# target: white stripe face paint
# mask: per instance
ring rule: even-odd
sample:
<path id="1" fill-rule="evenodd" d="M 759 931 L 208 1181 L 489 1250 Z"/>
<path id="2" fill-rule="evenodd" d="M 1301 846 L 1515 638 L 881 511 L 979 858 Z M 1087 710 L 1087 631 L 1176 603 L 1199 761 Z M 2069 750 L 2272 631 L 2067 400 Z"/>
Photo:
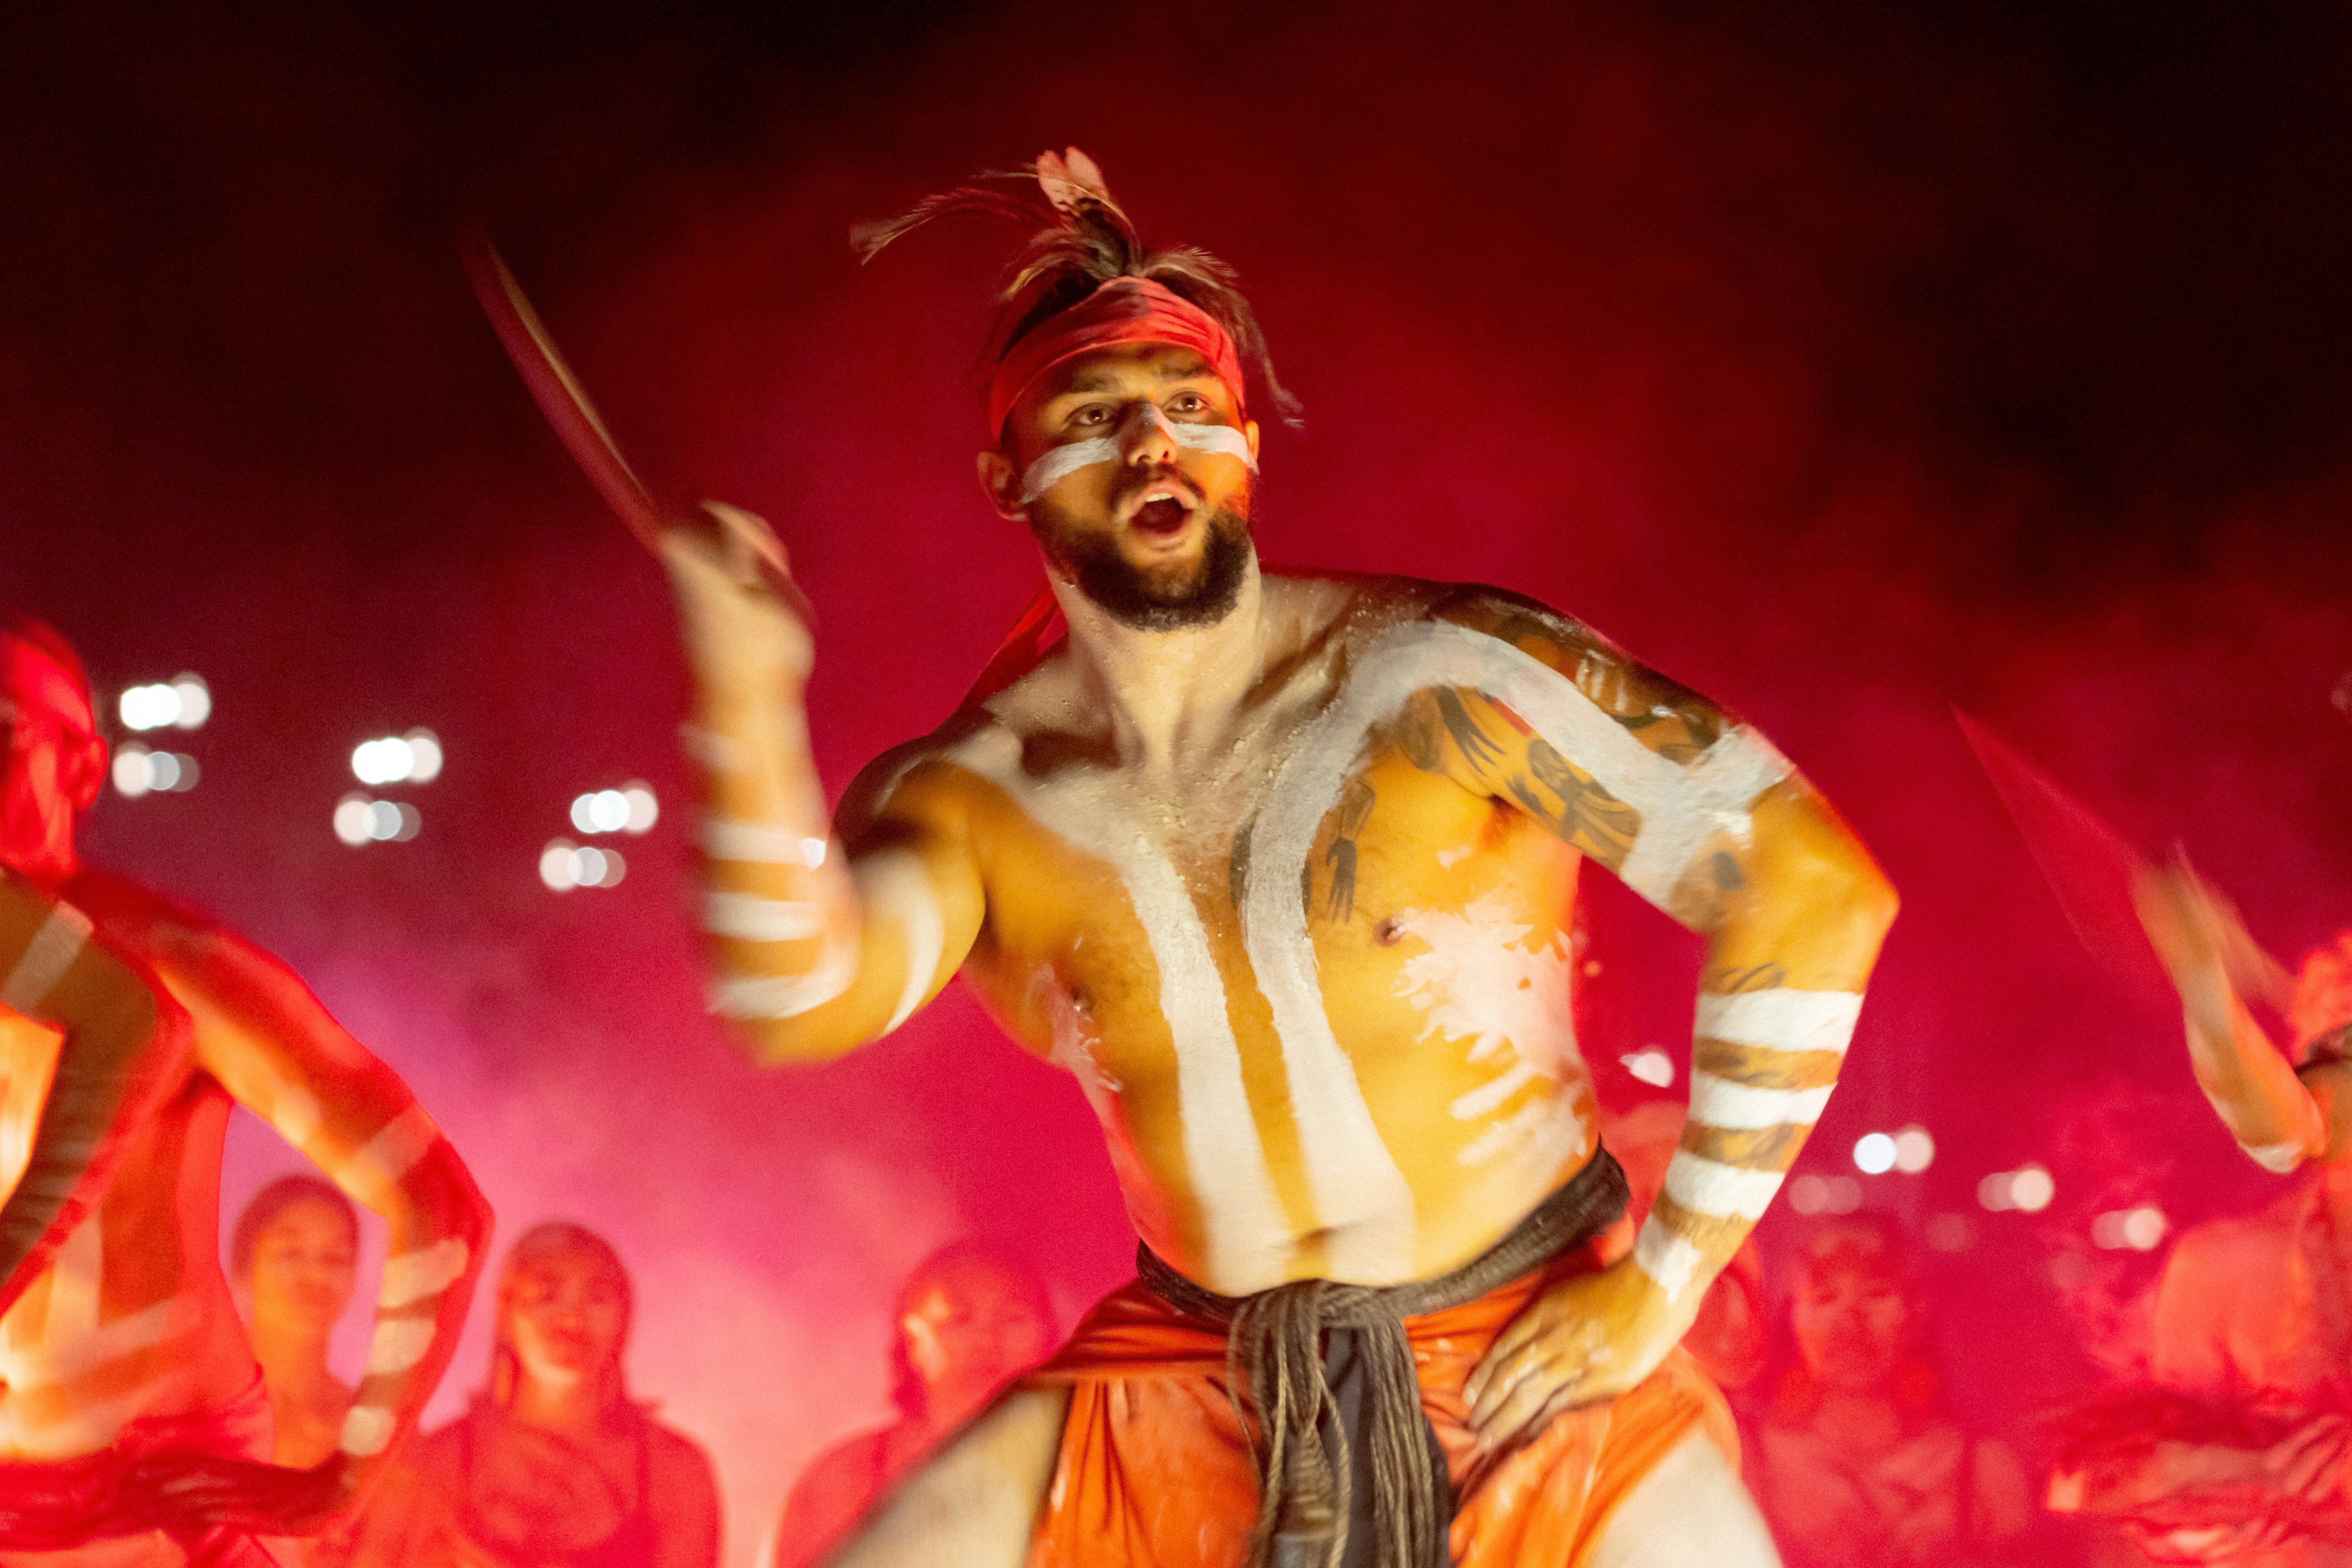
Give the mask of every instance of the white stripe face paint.
<path id="1" fill-rule="evenodd" d="M 824 864 L 827 841 L 822 837 L 806 835 L 791 828 L 717 817 L 704 818 L 700 840 L 705 854 L 712 859 L 761 864 L 775 864 L 814 868 Z"/>
<path id="2" fill-rule="evenodd" d="M 714 889 L 704 896 L 704 926 L 712 934 L 722 938 L 765 942 L 805 941 L 820 934 L 823 923 L 818 906 L 812 901 L 778 900 Z"/>
<path id="3" fill-rule="evenodd" d="M 354 1458 L 367 1458 L 383 1452 L 389 1444 L 396 1424 L 393 1412 L 381 1406 L 357 1405 L 347 1412 L 339 1444 L 341 1452 Z"/>
<path id="4" fill-rule="evenodd" d="M 1669 1161 L 1664 1178 L 1664 1191 L 1676 1205 L 1689 1212 L 1717 1217 L 1736 1217 L 1752 1221 L 1761 1217 L 1783 1181 L 1782 1172 L 1752 1170 L 1727 1164 L 1679 1149 Z"/>
<path id="5" fill-rule="evenodd" d="M 384 1263 L 378 1305 L 381 1310 L 394 1310 L 441 1294 L 465 1274 L 470 1256 L 465 1241 L 452 1237 L 434 1245 L 392 1257 Z"/>
<path id="6" fill-rule="evenodd" d="M 1702 994 L 1697 1005 L 1695 1031 L 1697 1036 L 1734 1044 L 1794 1052 L 1845 1053 L 1859 1015 L 1863 997 L 1853 993 L 1783 988 L 1727 995 Z"/>
<path id="7" fill-rule="evenodd" d="M 91 921 L 72 905 L 60 901 L 54 904 L 0 985 L 0 1005 L 30 1016 L 35 1014 L 79 955 L 92 931 Z"/>
<path id="8" fill-rule="evenodd" d="M 885 849 L 854 863 L 852 868 L 867 917 L 889 920 L 898 925 L 906 947 L 907 973 L 896 1008 L 883 1032 L 895 1031 L 916 1011 L 929 993 L 944 952 L 944 920 L 919 857 L 906 849 Z"/>
<path id="9" fill-rule="evenodd" d="M 1038 785 L 1022 773 L 1019 742 L 1003 731 L 988 731 L 956 749 L 952 760 L 996 784 L 1042 826 L 1111 868 L 1124 886 L 1159 970 L 1160 1004 L 1177 1058 L 1180 1123 L 1188 1174 L 1202 1214 L 1207 1282 L 1224 1294 L 1248 1294 L 1281 1283 L 1292 1229 L 1276 1190 L 1244 1085 L 1239 1046 L 1232 1029 L 1223 986 L 1199 910 L 1171 863 L 1123 824 L 1115 783 L 1097 774 Z M 1130 1195 L 1130 1208 L 1155 1201 L 1152 1194 Z"/>
<path id="10" fill-rule="evenodd" d="M 1062 479 L 1083 468 L 1122 461 L 1121 441 L 1117 437 L 1098 437 L 1047 449 L 1024 470 L 1021 500 L 1024 506 L 1039 499 Z M 1178 447 L 1195 451 L 1223 453 L 1239 458 L 1255 474 L 1258 466 L 1250 451 L 1245 433 L 1238 427 L 1225 425 L 1181 424 L 1164 420 L 1160 421 Z"/>
<path id="11" fill-rule="evenodd" d="M 414 1103 L 375 1134 L 343 1163 L 342 1172 L 348 1183 L 363 1191 L 377 1191 L 394 1186 L 420 1163 L 440 1139 L 439 1129 L 421 1106 Z"/>
<path id="12" fill-rule="evenodd" d="M 436 1324 L 431 1318 L 386 1319 L 375 1324 L 365 1368 L 366 1376 L 401 1373 L 420 1363 L 429 1350 L 435 1336 Z"/>
<path id="13" fill-rule="evenodd" d="M 1664 1291 L 1671 1304 L 1688 1288 L 1704 1258 L 1693 1243 L 1665 1228 L 1654 1216 L 1643 1224 L 1632 1254 L 1636 1267 Z"/>
<path id="14" fill-rule="evenodd" d="M 1828 1086 L 1805 1089 L 1764 1089 L 1740 1084 L 1696 1069 L 1691 1075 L 1689 1092 L 1690 1117 L 1693 1121 L 1727 1130 L 1756 1130 L 1790 1124 L 1810 1126 L 1820 1119 L 1832 1089 Z"/>

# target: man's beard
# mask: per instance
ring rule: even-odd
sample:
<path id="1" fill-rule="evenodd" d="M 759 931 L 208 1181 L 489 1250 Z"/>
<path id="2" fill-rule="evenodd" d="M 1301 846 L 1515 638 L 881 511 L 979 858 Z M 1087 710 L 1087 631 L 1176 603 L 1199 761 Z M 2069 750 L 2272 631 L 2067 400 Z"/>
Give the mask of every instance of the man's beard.
<path id="1" fill-rule="evenodd" d="M 1202 553 L 1189 565 L 1139 568 L 1121 557 L 1115 534 L 1097 533 L 1076 537 L 1049 531 L 1033 522 L 1033 531 L 1047 557 L 1090 600 L 1120 624 L 1136 630 L 1165 631 L 1219 623 L 1234 609 L 1252 557 L 1249 524 L 1245 517 L 1226 509 L 1210 512 Z"/>

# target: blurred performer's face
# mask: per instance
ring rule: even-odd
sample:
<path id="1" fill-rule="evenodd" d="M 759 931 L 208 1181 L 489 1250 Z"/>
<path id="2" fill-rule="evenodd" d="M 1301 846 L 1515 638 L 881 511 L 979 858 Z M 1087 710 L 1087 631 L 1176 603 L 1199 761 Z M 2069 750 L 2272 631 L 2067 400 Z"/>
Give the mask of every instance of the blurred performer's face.
<path id="1" fill-rule="evenodd" d="M 1911 1307 L 1901 1284 L 1884 1270 L 1830 1262 L 1801 1275 L 1792 1302 L 1792 1324 L 1799 1351 L 1809 1374 L 1824 1390 L 1856 1393 L 1880 1392 L 1890 1385 L 1910 1343 Z"/>
<path id="2" fill-rule="evenodd" d="M 345 1215 L 321 1200 L 300 1200 L 286 1207 L 255 1238 L 247 1285 L 252 1296 L 257 1333 L 295 1336 L 324 1335 L 341 1317 L 353 1288 L 357 1259 L 355 1240 Z"/>
<path id="3" fill-rule="evenodd" d="M 601 1373 L 617 1363 L 626 1325 L 626 1289 L 602 1259 L 581 1252 L 565 1251 L 533 1259 L 528 1268 L 513 1272 L 501 1292 L 509 1319 L 510 1341 L 528 1379 L 549 1387 L 566 1387 Z"/>
<path id="4" fill-rule="evenodd" d="M 942 1269 L 915 1289 L 900 1323 L 908 1359 L 923 1384 L 931 1417 L 949 1422 L 959 1419 L 1007 1378 L 1036 1363 L 1051 1348 L 1053 1327 L 1040 1317 L 1024 1283 L 1001 1266 L 967 1258 Z"/>
<path id="5" fill-rule="evenodd" d="M 104 742 L 39 703 L 36 697 L 0 687 L 0 861 L 36 881 L 53 887 L 71 877 L 76 866 L 73 841 L 76 816 L 93 805 L 106 772 L 107 750 Z"/>
<path id="6" fill-rule="evenodd" d="M 1249 519 L 1251 476 L 1248 462 L 1232 451 L 1203 448 L 1198 437 L 1221 426 L 1255 454 L 1257 427 L 1242 418 L 1234 393 L 1192 350 L 1136 342 L 1094 351 L 1051 368 L 1024 395 L 1008 417 L 1003 448 L 981 454 L 981 479 L 1002 514 L 1028 524 L 1053 569 L 1122 624 L 1149 631 L 1216 623 L 1232 610 L 1252 560 Z M 1091 459 L 1061 471 L 1045 485 L 1039 461 L 1055 453 Z"/>

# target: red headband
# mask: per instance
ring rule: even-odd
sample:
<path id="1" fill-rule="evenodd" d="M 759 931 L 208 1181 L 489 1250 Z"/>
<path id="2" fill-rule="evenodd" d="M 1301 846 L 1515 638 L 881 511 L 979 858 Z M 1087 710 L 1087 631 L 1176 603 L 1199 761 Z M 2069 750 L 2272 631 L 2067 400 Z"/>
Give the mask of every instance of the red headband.
<path id="1" fill-rule="evenodd" d="M 997 367 L 987 390 L 987 426 L 992 439 L 1000 437 L 1013 405 L 1039 375 L 1069 358 L 1104 347 L 1136 342 L 1161 342 L 1197 351 L 1232 391 L 1238 409 L 1244 398 L 1240 357 L 1230 334 L 1213 317 L 1154 280 L 1122 276 L 1102 285 L 1080 303 L 1050 319 L 1019 342 Z"/>
<path id="2" fill-rule="evenodd" d="M 85 735 L 96 735 L 96 721 L 88 688 L 48 650 L 28 637 L 0 631 L 0 697 L 12 700 L 24 711 L 51 715 Z"/>

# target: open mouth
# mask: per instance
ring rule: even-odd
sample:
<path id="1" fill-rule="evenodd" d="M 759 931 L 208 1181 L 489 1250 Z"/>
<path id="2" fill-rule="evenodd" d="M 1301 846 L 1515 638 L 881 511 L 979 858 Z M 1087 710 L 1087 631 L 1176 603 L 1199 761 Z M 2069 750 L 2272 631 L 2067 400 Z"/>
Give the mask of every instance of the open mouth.
<path id="1" fill-rule="evenodd" d="M 1129 525 L 1147 537 L 1161 540 L 1172 539 L 1183 530 L 1194 509 L 1194 499 L 1175 486 L 1162 483 L 1154 485 L 1138 499 L 1129 515 Z"/>

